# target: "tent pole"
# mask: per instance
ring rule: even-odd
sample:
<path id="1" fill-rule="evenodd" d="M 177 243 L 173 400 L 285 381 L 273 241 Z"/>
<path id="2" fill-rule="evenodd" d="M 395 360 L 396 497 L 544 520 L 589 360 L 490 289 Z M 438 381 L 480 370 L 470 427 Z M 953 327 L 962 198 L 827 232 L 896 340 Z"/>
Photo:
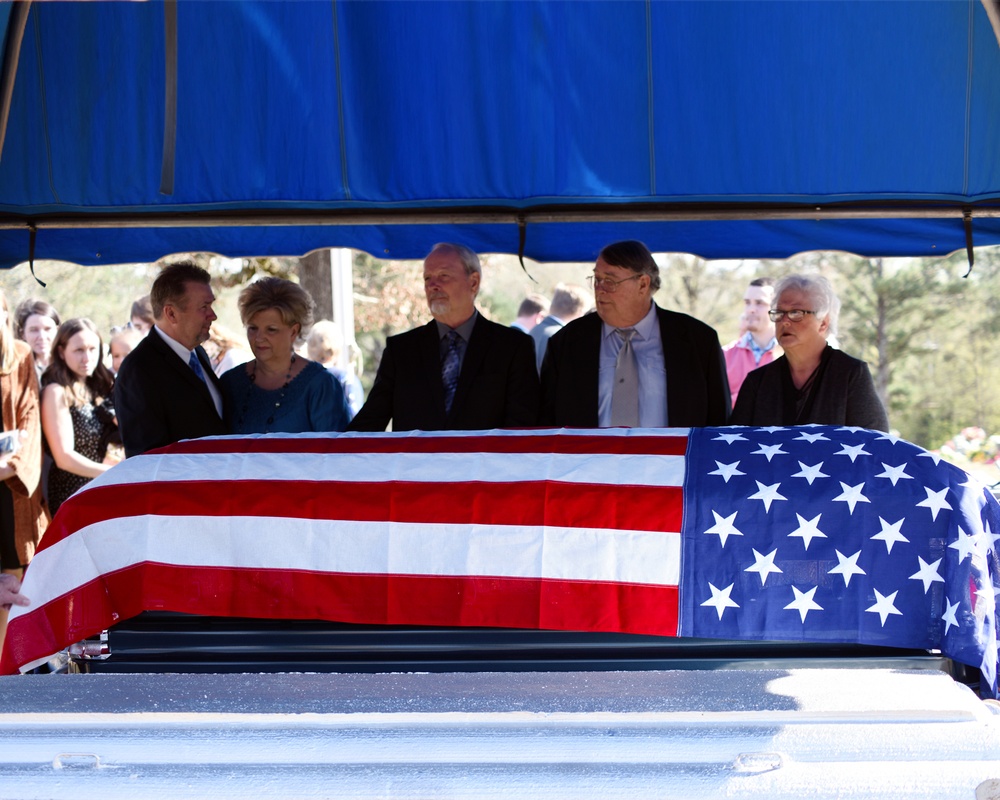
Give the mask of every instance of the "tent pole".
<path id="1" fill-rule="evenodd" d="M 0 230 L 26 230 L 32 226 L 40 230 L 148 228 L 271 227 L 314 226 L 318 227 L 465 224 L 533 225 L 567 223 L 631 222 L 642 223 L 673 222 L 867 219 L 962 219 L 968 206 L 902 206 L 880 207 L 811 206 L 807 207 L 741 208 L 688 208 L 640 209 L 632 208 L 508 210 L 496 209 L 444 209 L 436 211 L 421 210 L 404 212 L 366 211 L 278 212 L 183 213 L 42 215 L 36 216 L 0 214 Z M 978 219 L 1000 218 L 1000 206 L 977 206 L 971 208 Z"/>
<path id="2" fill-rule="evenodd" d="M 0 160 L 2 155 L 21 47 L 32 0 L 15 0 L 10 13 L 2 67 L 0 74 Z"/>

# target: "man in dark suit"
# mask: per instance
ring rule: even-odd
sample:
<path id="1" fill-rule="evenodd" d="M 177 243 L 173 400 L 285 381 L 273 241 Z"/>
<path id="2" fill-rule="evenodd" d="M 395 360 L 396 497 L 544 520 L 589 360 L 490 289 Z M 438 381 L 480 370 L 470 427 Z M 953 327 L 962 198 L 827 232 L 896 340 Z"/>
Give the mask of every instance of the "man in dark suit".
<path id="1" fill-rule="evenodd" d="M 215 299 L 207 272 L 193 264 L 183 263 L 166 267 L 155 280 L 151 292 L 151 303 L 156 325 L 123 361 L 115 383 L 115 408 L 127 458 L 184 439 L 228 433 L 222 418 L 222 403 L 216 376 L 201 343 L 208 340 L 211 324 L 217 318 L 211 307 Z"/>
<path id="2" fill-rule="evenodd" d="M 536 425 L 540 395 L 532 338 L 521 332 L 487 320 L 475 309 L 475 299 L 480 287 L 482 271 L 478 255 L 462 245 L 444 243 L 436 245 L 424 261 L 424 287 L 433 322 L 396 336 L 389 337 L 369 397 L 347 430 L 362 431 L 383 431 L 391 420 L 394 430 L 477 430 Z"/>
<path id="3" fill-rule="evenodd" d="M 724 359 L 715 330 L 690 316 L 658 308 L 651 298 L 660 286 L 659 269 L 647 248 L 641 242 L 627 241 L 606 246 L 599 256 L 592 278 L 597 310 L 568 324 L 550 338 L 541 372 L 543 398 L 541 424 L 565 427 L 688 427 L 726 424 L 731 407 Z"/>

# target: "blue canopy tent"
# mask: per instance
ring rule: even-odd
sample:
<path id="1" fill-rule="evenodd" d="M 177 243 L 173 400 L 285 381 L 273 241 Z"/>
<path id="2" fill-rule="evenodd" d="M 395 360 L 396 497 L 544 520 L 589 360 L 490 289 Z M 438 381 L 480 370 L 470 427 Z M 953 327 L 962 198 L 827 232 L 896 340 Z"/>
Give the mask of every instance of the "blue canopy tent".
<path id="1" fill-rule="evenodd" d="M 707 258 L 787 256 L 804 250 L 835 249 L 866 255 L 944 255 L 969 245 L 1000 244 L 1000 49 L 991 19 L 994 0 L 929 0 L 925 2 L 676 2 L 642 1 L 408 2 L 150 0 L 146 2 L 0 2 L 4 54 L 0 93 L 0 268 L 38 257 L 91 264 L 154 260 L 173 251 L 208 251 L 228 255 L 299 255 L 321 247 L 354 247 L 384 258 L 420 258 L 438 240 L 462 241 L 480 252 L 519 252 L 538 260 L 590 260 L 610 240 L 639 237 L 655 251 L 690 252 Z"/>

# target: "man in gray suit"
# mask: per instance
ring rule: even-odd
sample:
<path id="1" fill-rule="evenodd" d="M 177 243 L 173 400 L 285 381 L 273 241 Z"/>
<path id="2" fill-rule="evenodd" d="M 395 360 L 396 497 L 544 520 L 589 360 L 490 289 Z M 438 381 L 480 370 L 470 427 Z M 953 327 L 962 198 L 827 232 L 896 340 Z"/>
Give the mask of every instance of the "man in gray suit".
<path id="1" fill-rule="evenodd" d="M 550 306 L 550 314 L 540 321 L 529 333 L 535 343 L 536 359 L 536 367 L 540 373 L 549 338 L 566 324 L 582 316 L 589 306 L 589 298 L 584 288 L 579 286 L 559 284 L 555 289 Z"/>

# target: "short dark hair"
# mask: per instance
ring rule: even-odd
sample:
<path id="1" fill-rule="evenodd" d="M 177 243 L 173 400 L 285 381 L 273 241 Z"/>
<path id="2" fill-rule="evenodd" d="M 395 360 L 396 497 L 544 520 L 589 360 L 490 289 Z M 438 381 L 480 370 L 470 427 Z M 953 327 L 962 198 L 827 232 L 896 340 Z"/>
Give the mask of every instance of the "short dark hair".
<path id="1" fill-rule="evenodd" d="M 530 294 L 523 299 L 519 307 L 517 314 L 518 317 L 535 315 L 542 312 L 548 312 L 549 307 L 549 303 L 545 298 L 538 294 Z"/>
<path id="2" fill-rule="evenodd" d="M 178 304 L 186 294 L 186 284 L 192 282 L 210 285 L 211 277 L 207 271 L 193 263 L 183 262 L 166 266 L 155 279 L 150 292 L 150 302 L 153 315 L 156 320 L 162 318 L 164 306 L 168 304 Z"/>
<path id="3" fill-rule="evenodd" d="M 765 276 L 764 277 L 754 278 L 749 284 L 749 286 L 756 287 L 770 287 L 774 285 L 774 281 L 771 277 Z"/>
<path id="4" fill-rule="evenodd" d="M 559 284 L 554 291 L 551 306 L 551 313 L 561 318 L 579 315 L 589 300 L 582 287 Z"/>
<path id="5" fill-rule="evenodd" d="M 24 339 L 24 328 L 28 318 L 35 315 L 47 317 L 53 321 L 57 327 L 60 323 L 60 318 L 55 308 L 46 301 L 30 298 L 21 302 L 16 309 L 14 323 L 14 333 L 17 339 Z"/>
<path id="6" fill-rule="evenodd" d="M 136 299 L 131 305 L 129 320 L 137 318 L 152 325 L 155 321 L 152 309 L 150 295 L 148 294 Z"/>
<path id="7" fill-rule="evenodd" d="M 627 240 L 608 245 L 600 252 L 600 258 L 609 265 L 628 269 L 639 274 L 649 275 L 651 280 L 650 284 L 651 292 L 655 293 L 661 286 L 658 266 L 649 250 L 642 242 L 634 240 Z"/>

